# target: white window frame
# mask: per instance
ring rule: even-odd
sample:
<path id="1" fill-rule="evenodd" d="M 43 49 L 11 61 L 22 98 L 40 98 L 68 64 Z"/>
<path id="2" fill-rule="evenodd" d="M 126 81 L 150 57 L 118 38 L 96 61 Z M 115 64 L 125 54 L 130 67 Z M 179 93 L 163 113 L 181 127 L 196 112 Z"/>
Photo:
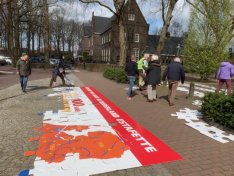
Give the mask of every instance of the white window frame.
<path id="1" fill-rule="evenodd" d="M 102 50 L 102 61 L 103 59 L 103 48 Z"/>
<path id="2" fill-rule="evenodd" d="M 105 47 L 105 57 L 104 61 L 106 62 L 107 58 L 107 49 Z"/>
<path id="3" fill-rule="evenodd" d="M 109 32 L 109 43 L 111 40 L 111 34 Z"/>
<path id="4" fill-rule="evenodd" d="M 139 43 L 140 39 L 140 37 L 139 33 L 135 33 L 134 36 L 134 42 Z"/>
<path id="5" fill-rule="evenodd" d="M 135 21 L 135 14 L 128 14 L 128 20 L 131 21 Z"/>
<path id="6" fill-rule="evenodd" d="M 111 53 L 110 50 L 110 46 L 109 48 L 109 55 L 108 62 L 110 62 L 110 57 Z"/>
<path id="7" fill-rule="evenodd" d="M 137 60 L 139 59 L 139 48 L 133 48 L 133 53 Z"/>

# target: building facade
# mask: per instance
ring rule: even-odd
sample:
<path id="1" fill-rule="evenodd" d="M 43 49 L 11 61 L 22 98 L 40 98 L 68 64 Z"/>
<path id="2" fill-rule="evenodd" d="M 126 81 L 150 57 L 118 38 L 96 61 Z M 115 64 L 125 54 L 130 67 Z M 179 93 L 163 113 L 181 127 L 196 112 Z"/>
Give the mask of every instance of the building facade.
<path id="1" fill-rule="evenodd" d="M 88 52 L 90 57 L 93 62 L 98 62 L 111 63 L 116 64 L 119 60 L 119 55 L 120 51 L 119 46 L 119 27 L 115 15 L 110 18 L 95 16 L 93 12 L 91 26 L 91 32 L 85 32 L 87 29 L 87 27 L 83 27 L 84 33 L 87 33 L 82 38 L 82 52 Z M 127 41 L 127 53 L 126 57 L 130 57 L 133 53 L 138 59 L 142 53 L 145 49 L 147 43 L 149 26 L 146 21 L 138 5 L 135 0 L 128 0 L 124 7 L 123 12 L 123 20 L 125 28 L 125 37 Z"/>
<path id="2" fill-rule="evenodd" d="M 119 61 L 120 54 L 119 37 L 119 26 L 117 20 L 115 16 L 109 18 L 105 17 L 95 16 L 93 12 L 92 19 L 90 28 L 83 28 L 85 35 L 83 36 L 82 41 L 82 48 L 83 52 L 88 52 L 89 56 L 91 62 L 117 64 Z M 158 43 L 159 36 L 153 35 L 148 35 L 149 27 L 136 1 L 137 0 L 128 0 L 123 9 L 122 17 L 125 30 L 125 38 L 127 42 L 127 49 L 126 58 L 130 58 L 131 55 L 135 55 L 138 60 L 144 53 L 152 54 L 156 53 L 156 47 Z M 169 51 L 169 55 L 178 53 L 177 49 L 181 42 L 181 39 L 172 38 L 167 41 L 162 54 L 168 54 Z"/>

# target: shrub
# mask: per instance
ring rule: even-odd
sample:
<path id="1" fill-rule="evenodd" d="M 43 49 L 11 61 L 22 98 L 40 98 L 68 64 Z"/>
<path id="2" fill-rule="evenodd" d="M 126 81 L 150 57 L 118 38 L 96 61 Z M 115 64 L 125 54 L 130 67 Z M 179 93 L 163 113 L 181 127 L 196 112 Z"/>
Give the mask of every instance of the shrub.
<path id="1" fill-rule="evenodd" d="M 218 94 L 214 93 L 210 93 L 208 94 L 203 98 L 202 111 L 204 115 L 204 118 L 208 119 L 223 125 L 226 127 L 230 127 L 230 128 L 234 129 L 234 91 L 231 96 L 227 96 L 223 93 Z"/>
<path id="2" fill-rule="evenodd" d="M 124 68 L 108 68 L 104 71 L 103 75 L 104 77 L 109 79 L 114 80 L 120 83 L 126 83 L 127 81 L 127 76 L 124 70 L 122 69 Z"/>

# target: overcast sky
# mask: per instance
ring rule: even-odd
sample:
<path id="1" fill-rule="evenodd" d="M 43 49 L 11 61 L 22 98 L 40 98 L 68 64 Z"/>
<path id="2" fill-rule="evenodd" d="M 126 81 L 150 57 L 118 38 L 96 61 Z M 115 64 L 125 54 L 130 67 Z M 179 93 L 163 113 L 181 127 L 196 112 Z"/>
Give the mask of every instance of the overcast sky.
<path id="1" fill-rule="evenodd" d="M 81 4 L 78 0 L 74 0 L 73 4 L 69 3 L 63 3 L 62 6 L 67 12 L 66 16 L 69 18 L 72 18 L 76 20 L 81 22 L 85 22 L 91 20 L 92 13 L 93 11 L 96 16 L 102 16 L 109 17 L 113 15 L 110 11 L 98 5 L 88 5 Z M 157 27 L 159 30 L 162 26 L 162 22 L 160 10 L 160 0 L 137 0 L 139 6 L 142 12 L 145 17 L 147 22 L 150 26 L 149 34 L 153 34 Z M 183 26 L 183 30 L 186 30 L 189 18 L 190 10 L 189 6 L 184 2 L 186 0 L 178 0 L 176 9 L 174 12 L 174 16 L 172 20 L 176 21 L 182 24 Z M 104 0 L 102 1 L 106 1 L 107 4 L 111 2 L 110 0 Z M 112 6 L 114 5 L 110 4 L 108 5 Z"/>

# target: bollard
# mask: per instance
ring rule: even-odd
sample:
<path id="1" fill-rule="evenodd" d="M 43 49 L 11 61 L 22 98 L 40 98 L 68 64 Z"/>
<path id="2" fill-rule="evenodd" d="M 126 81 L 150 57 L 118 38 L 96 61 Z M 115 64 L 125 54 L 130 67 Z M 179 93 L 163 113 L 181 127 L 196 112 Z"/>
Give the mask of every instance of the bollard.
<path id="1" fill-rule="evenodd" d="M 189 98 L 189 99 L 194 97 L 195 85 L 193 82 L 190 83 L 189 94 L 187 98 Z"/>

